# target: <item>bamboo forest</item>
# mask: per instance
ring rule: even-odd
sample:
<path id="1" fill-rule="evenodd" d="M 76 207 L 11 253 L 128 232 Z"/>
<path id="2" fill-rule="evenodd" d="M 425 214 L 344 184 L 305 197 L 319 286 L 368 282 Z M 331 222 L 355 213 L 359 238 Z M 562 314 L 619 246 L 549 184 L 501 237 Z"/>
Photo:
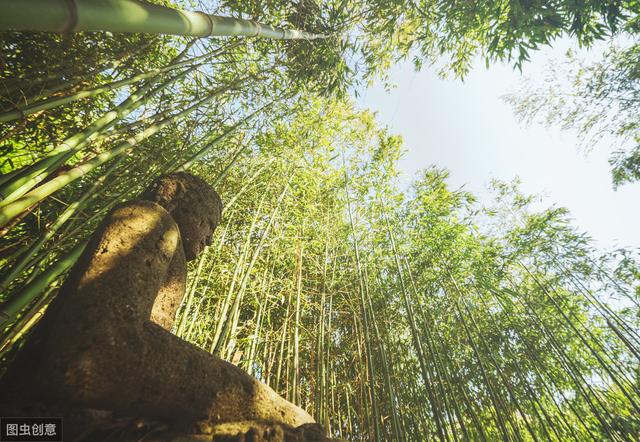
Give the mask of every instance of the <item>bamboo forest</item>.
<path id="1" fill-rule="evenodd" d="M 640 441 L 640 254 L 633 248 L 602 249 L 573 222 L 569 210 L 550 203 L 543 207 L 515 181 L 492 180 L 489 200 L 452 185 L 448 169 L 427 163 L 406 183 L 399 164 L 409 145 L 356 100 L 375 81 L 383 81 L 398 60 L 410 60 L 417 70 L 429 70 L 462 82 L 479 59 L 488 66 L 503 63 L 525 73 L 532 54 L 563 36 L 585 47 L 623 35 L 626 47 L 610 51 L 597 67 L 576 66 L 575 103 L 547 101 L 544 90 L 507 98 L 521 116 L 550 114 L 560 125 L 591 128 L 598 123 L 633 147 L 615 152 L 610 162 L 614 185 L 639 180 L 638 120 L 640 3 L 628 0 L 584 1 L 295 0 L 291 1 L 235 0 L 0 0 L 0 376 L 9 370 L 58 298 L 73 267 L 86 268 L 93 234 L 124 202 L 137 201 L 161 175 L 196 176 L 216 191 L 222 201 L 221 216 L 211 239 L 187 265 L 186 283 L 166 330 L 204 360 L 229 362 L 234 370 L 313 418 L 295 423 L 317 422 L 324 436 L 259 436 L 219 439 L 203 430 L 178 430 L 195 438 L 171 439 L 159 422 L 170 422 L 174 412 L 161 409 L 161 399 L 139 402 L 111 392 L 108 408 L 80 393 L 73 407 L 116 411 L 108 429 L 63 440 L 124 440 L 573 441 Z M 143 366 L 149 351 L 126 344 L 116 357 Z M 190 361 L 176 361 L 196 390 L 207 391 L 209 378 L 189 374 Z M 63 383 L 53 370 L 41 368 L 38 385 Z M 238 411 L 238 421 L 272 419 Z M 129 316 L 125 308 L 113 318 L 125 329 Z M 148 270 L 130 278 L 152 281 L 156 271 Z M 224 421 L 213 405 L 209 414 L 211 422 Z M 170 368 L 146 367 L 171 379 Z M 65 321 L 81 323 L 79 309 Z M 128 413 L 138 424 L 120 424 Z M 597 119 L 613 106 L 606 123 Z M 63 416 L 52 411 L 32 416 Z"/>

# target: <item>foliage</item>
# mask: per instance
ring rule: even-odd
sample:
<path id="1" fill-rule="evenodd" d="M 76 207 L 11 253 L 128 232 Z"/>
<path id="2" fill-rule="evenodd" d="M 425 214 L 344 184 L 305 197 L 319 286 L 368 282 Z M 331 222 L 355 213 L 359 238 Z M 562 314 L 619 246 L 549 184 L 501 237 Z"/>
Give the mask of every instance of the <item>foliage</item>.
<path id="1" fill-rule="evenodd" d="M 550 66 L 543 83 L 539 84 L 528 81 L 519 93 L 507 96 L 506 100 L 512 105 L 517 115 L 525 122 L 541 121 L 549 125 L 556 124 L 565 129 L 575 129 L 587 147 L 595 145 L 606 135 L 612 135 L 616 137 L 621 147 L 612 152 L 609 162 L 612 167 L 612 179 L 615 187 L 640 179 L 640 121 L 637 110 L 640 102 L 640 45 L 634 44 L 623 49 L 613 46 L 605 53 L 600 61 L 588 64 L 578 59 L 572 51 L 567 52 L 567 60 L 560 64 Z M 568 77 L 570 84 L 565 84 Z"/>
<path id="2" fill-rule="evenodd" d="M 583 46 L 589 46 L 595 42 L 623 31 L 634 34 L 637 28 L 638 6 L 634 1 L 599 1 L 573 2 L 564 0 L 546 1 L 443 1 L 435 0 L 401 1 L 305 0 L 291 3 L 254 0 L 225 0 L 222 10 L 282 25 L 328 34 L 334 37 L 318 43 L 300 42 L 283 42 L 284 51 L 289 55 L 287 62 L 292 72 L 296 73 L 294 80 L 312 78 L 311 86 L 317 91 L 339 93 L 385 74 L 393 62 L 405 57 L 412 56 L 417 69 L 425 63 L 441 65 L 441 73 L 463 77 L 468 71 L 475 57 L 481 57 L 488 64 L 497 60 L 512 62 L 519 69 L 529 58 L 530 52 L 544 45 L 549 45 L 559 36 L 568 35 L 574 38 Z M 316 84 L 315 75 L 326 77 L 322 83 Z"/>

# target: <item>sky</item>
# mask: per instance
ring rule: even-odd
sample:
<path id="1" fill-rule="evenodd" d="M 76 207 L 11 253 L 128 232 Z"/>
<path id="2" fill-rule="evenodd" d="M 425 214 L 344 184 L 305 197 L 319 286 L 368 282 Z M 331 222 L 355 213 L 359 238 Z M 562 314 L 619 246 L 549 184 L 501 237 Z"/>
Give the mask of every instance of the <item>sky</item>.
<path id="1" fill-rule="evenodd" d="M 417 170 L 433 165 L 450 170 L 450 186 L 455 189 L 461 186 L 475 194 L 481 202 L 489 202 L 488 184 L 493 177 L 508 182 L 517 176 L 522 180 L 521 191 L 527 194 L 540 194 L 545 207 L 553 205 L 568 208 L 575 225 L 593 238 L 597 247 L 604 249 L 621 246 L 640 247 L 640 183 L 628 184 L 613 190 L 608 159 L 613 139 L 605 139 L 589 153 L 582 151 L 576 133 L 535 124 L 528 127 L 520 123 L 510 107 L 499 97 L 518 91 L 522 77 L 540 78 L 549 59 L 560 59 L 571 45 L 569 41 L 560 41 L 554 47 L 537 51 L 521 73 L 507 65 L 496 64 L 487 70 L 483 63 L 477 63 L 465 80 L 443 79 L 427 67 L 416 73 L 410 61 L 400 63 L 391 70 L 390 81 L 397 86 L 388 92 L 380 82 L 363 92 L 358 100 L 358 106 L 376 111 L 379 122 L 403 137 L 406 151 L 399 167 L 404 174 L 404 183 L 408 183 Z M 602 50 L 602 45 L 588 53 L 574 49 L 588 59 L 596 57 Z"/>

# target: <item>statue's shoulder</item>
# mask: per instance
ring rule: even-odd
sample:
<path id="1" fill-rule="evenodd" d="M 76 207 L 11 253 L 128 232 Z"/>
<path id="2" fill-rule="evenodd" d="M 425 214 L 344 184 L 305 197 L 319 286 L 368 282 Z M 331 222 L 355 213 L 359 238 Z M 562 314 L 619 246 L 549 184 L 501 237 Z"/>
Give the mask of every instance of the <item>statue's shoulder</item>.
<path id="1" fill-rule="evenodd" d="M 142 262 L 150 262 L 146 257 L 157 255 L 161 262 L 156 263 L 159 269 L 165 265 L 164 261 L 170 260 L 175 253 L 180 253 L 182 248 L 179 228 L 169 212 L 159 205 L 153 202 L 142 200 L 133 200 L 115 206 L 105 217 L 92 236 L 76 271 L 85 276 L 90 273 L 104 273 L 106 267 L 112 268 L 118 262 L 119 271 L 123 272 L 130 271 L 132 266 L 137 267 Z"/>
<path id="2" fill-rule="evenodd" d="M 129 219 L 134 220 L 149 217 L 159 220 L 169 219 L 175 223 L 169 212 L 159 204 L 148 200 L 131 200 L 117 205 L 110 212 L 110 217 L 119 220 Z"/>
<path id="3" fill-rule="evenodd" d="M 178 232 L 179 230 L 175 221 L 169 212 L 157 203 L 144 200 L 133 200 L 116 205 L 105 218 L 95 233 L 101 236 L 107 232 L 111 236 L 116 236 L 123 240 L 132 235 L 143 234 L 163 234 L 166 232 Z"/>

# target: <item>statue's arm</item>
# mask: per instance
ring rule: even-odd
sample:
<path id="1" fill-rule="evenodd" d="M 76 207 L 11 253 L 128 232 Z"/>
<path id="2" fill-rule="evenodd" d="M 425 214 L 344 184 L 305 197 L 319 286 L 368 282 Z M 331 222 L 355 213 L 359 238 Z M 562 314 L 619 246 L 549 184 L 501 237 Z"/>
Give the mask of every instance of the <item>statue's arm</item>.
<path id="1" fill-rule="evenodd" d="M 303 424 L 316 422 L 307 412 L 282 398 L 268 386 L 234 365 L 215 356 L 163 330 L 155 324 L 149 323 L 145 325 L 146 340 L 149 344 L 146 353 L 142 355 L 142 364 L 147 368 L 146 375 L 140 379 L 144 393 L 135 399 L 136 407 L 156 417 L 178 420 L 200 420 L 205 419 L 215 423 L 222 422 L 255 420 L 260 421 L 279 422 L 296 427 Z"/>
<path id="2" fill-rule="evenodd" d="M 176 313 L 181 303 L 185 293 L 186 287 L 187 265 L 184 252 L 180 244 L 165 274 L 164 280 L 159 289 L 151 313 L 151 322 L 155 323 L 166 330 L 171 331 L 174 321 Z"/>

